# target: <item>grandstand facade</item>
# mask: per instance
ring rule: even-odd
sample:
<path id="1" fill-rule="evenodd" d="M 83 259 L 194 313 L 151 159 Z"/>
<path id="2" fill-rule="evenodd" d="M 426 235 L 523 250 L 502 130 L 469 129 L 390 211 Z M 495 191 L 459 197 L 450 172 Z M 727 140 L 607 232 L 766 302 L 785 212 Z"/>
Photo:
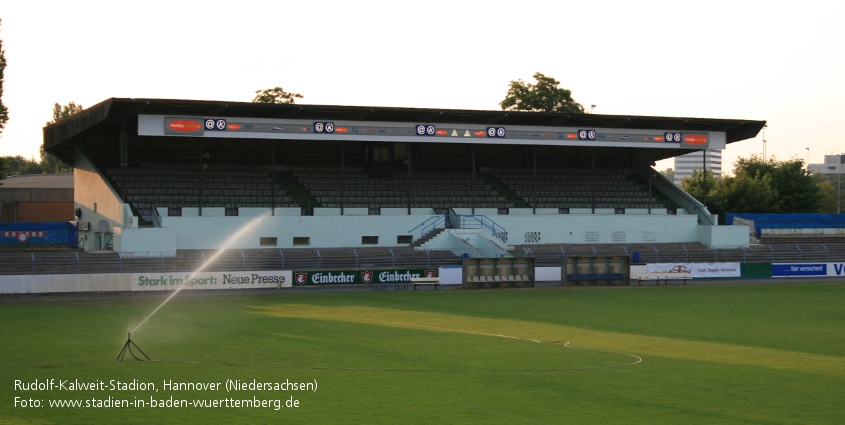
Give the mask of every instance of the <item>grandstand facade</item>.
<path id="1" fill-rule="evenodd" d="M 704 149 L 723 149 L 727 144 L 754 137 L 764 125 L 763 121 L 428 109 L 268 104 L 148 99 L 110 99 L 43 130 L 46 149 L 74 166 L 74 193 L 81 247 L 89 251 L 112 250 L 128 257 L 176 256 L 177 251 L 228 248 L 245 249 L 395 249 L 440 250 L 472 256 L 495 256 L 530 253 L 532 245 L 579 244 L 699 243 L 711 247 L 745 247 L 749 241 L 746 227 L 718 225 L 715 215 L 652 168 L 653 162 Z"/>

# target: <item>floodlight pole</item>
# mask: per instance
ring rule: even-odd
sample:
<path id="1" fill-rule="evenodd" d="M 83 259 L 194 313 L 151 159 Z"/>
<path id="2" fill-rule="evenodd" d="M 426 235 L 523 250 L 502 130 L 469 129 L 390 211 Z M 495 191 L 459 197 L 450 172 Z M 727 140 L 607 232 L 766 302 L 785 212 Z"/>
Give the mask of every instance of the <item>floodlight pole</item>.
<path id="1" fill-rule="evenodd" d="M 275 217 L 276 197 L 276 179 L 275 168 L 276 170 L 275 161 L 275 143 L 271 143 L 271 180 L 272 184 L 271 191 L 271 215 Z"/>
<path id="2" fill-rule="evenodd" d="M 766 143 L 767 143 L 765 139 L 763 139 L 763 162 L 765 163 L 767 162 L 766 157 Z"/>
<path id="3" fill-rule="evenodd" d="M 203 167 L 205 164 L 203 156 L 204 155 L 202 147 L 202 143 L 200 141 L 199 156 L 199 179 L 198 202 L 198 212 L 199 216 L 203 215 L 202 211 L 203 189 L 203 178 L 204 176 Z"/>
<path id="4" fill-rule="evenodd" d="M 810 171 L 809 167 L 810 163 L 810 148 L 808 147 L 804 148 L 807 150 L 807 167 L 808 175 Z"/>
<path id="5" fill-rule="evenodd" d="M 702 160 L 702 205 L 706 208 L 707 196 L 707 184 L 706 180 L 707 160 L 707 155 L 706 150 L 702 150 L 703 155 Z"/>

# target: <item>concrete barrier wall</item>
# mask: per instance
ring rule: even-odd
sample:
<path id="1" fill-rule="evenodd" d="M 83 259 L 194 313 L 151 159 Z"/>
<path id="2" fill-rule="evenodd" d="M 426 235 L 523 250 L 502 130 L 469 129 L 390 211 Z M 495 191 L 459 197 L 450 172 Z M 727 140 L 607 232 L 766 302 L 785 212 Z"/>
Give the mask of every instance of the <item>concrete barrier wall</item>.
<path id="1" fill-rule="evenodd" d="M 168 285 L 138 285 L 143 276 L 145 281 L 161 277 L 164 275 L 153 273 L 69 274 L 43 275 L 0 275 L 0 294 L 31 293 L 113 292 L 130 291 L 176 290 L 179 285 L 169 285 L 173 279 L 184 279 L 190 273 L 168 273 L 166 277 Z M 254 271 L 252 272 L 219 272 L 198 274 L 193 285 L 187 284 L 186 289 L 231 289 L 291 287 L 291 271 Z"/>
<path id="2" fill-rule="evenodd" d="M 535 267 L 535 282 L 555 282 L 561 280 L 561 267 Z"/>
<path id="3" fill-rule="evenodd" d="M 205 272 L 197 273 L 191 272 L 175 273 L 131 273 L 131 291 L 150 291 L 173 290 L 183 287 L 187 289 L 245 289 L 290 287 L 292 282 L 292 271 L 258 271 L 236 272 Z"/>
<path id="4" fill-rule="evenodd" d="M 440 280 L 442 284 L 451 285 L 460 285 L 462 282 L 463 269 L 462 266 L 445 266 L 439 268 L 439 272 Z"/>
<path id="5" fill-rule="evenodd" d="M 30 276 L 4 276 L 0 276 L 0 293 L 31 293 L 30 282 Z"/>
<path id="6" fill-rule="evenodd" d="M 115 251 L 120 252 L 123 257 L 151 257 L 164 256 L 171 257 L 176 255 L 177 251 L 177 241 L 176 236 L 172 229 L 164 228 L 115 228 L 114 241 L 114 245 Z"/>
<path id="7" fill-rule="evenodd" d="M 170 284 L 172 279 L 184 279 L 185 273 L 174 272 L 165 274 L 155 273 L 67 274 L 55 275 L 0 275 L 0 294 L 53 293 L 84 292 L 105 292 L 173 290 L 179 286 Z M 201 282 L 189 289 L 280 288 L 292 287 L 292 270 L 280 271 L 226 272 L 201 273 L 196 276 Z M 442 284 L 461 284 L 462 268 L 459 266 L 438 268 Z M 560 267 L 545 267 L 536 269 L 537 274 L 544 280 L 554 281 L 559 280 Z M 239 277 L 234 283 L 224 284 L 224 275 L 230 277 Z M 150 280 L 164 284 L 157 285 L 147 284 Z M 141 286 L 142 276 L 145 284 Z M 265 276 L 271 278 L 262 280 Z"/>
<path id="8" fill-rule="evenodd" d="M 130 274 L 64 274 L 60 275 L 0 275 L 0 293 L 52 293 L 75 292 L 113 292 L 130 290 Z"/>
<path id="9" fill-rule="evenodd" d="M 145 291 L 156 290 L 172 290 L 178 287 L 169 284 L 171 278 L 184 276 L 185 273 L 166 273 L 167 285 L 139 285 L 140 277 L 147 279 L 161 279 L 166 276 L 159 273 L 89 274 L 80 275 L 72 274 L 50 275 L 0 275 L 0 294 L 34 293 L 93 292 Z M 192 289 L 267 288 L 290 287 L 292 282 L 292 270 L 282 271 L 227 272 L 203 273 L 196 277 L 204 280 Z M 759 263 L 761 264 L 741 264 L 741 278 L 771 278 L 773 269 L 792 271 L 793 267 L 797 267 L 798 271 L 791 274 L 784 272 L 779 276 L 817 276 L 822 277 L 845 276 L 845 263 L 783 264 Z M 561 267 L 535 267 L 535 282 L 560 282 Z M 443 284 L 460 284 L 462 280 L 462 268 L 458 266 L 439 267 L 439 275 Z M 648 278 L 647 265 L 631 265 L 631 281 Z M 224 284 L 223 275 L 227 275 L 229 280 L 236 276 L 241 279 Z M 812 272 L 800 273 L 803 267 L 809 270 L 812 266 Z M 210 284 L 210 278 L 215 278 L 217 284 Z M 823 267 L 823 271 L 814 271 Z"/>

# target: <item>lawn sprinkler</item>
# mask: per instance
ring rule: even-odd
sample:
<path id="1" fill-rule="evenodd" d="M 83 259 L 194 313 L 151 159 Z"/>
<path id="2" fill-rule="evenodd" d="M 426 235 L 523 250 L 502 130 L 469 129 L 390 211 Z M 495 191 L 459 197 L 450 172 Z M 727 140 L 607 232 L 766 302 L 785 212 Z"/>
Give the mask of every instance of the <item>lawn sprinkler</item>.
<path id="1" fill-rule="evenodd" d="M 126 352 L 129 352 L 132 357 L 139 361 L 144 361 L 144 360 L 136 356 L 132 349 L 133 345 L 147 360 L 151 360 L 131 339 L 131 331 L 128 335 L 127 340 L 117 357 L 118 360 L 122 361 L 125 356 Z"/>

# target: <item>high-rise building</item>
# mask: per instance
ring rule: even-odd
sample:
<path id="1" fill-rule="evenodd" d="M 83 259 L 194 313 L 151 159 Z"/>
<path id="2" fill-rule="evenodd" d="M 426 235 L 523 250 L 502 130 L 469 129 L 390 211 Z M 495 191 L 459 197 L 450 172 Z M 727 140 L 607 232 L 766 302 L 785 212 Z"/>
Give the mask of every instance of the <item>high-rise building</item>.
<path id="1" fill-rule="evenodd" d="M 843 170 L 842 162 L 845 161 L 845 154 L 838 155 L 824 155 L 824 164 L 809 164 L 808 169 L 811 173 L 828 174 L 841 174 Z"/>
<path id="2" fill-rule="evenodd" d="M 721 176 L 722 168 L 722 150 L 718 149 L 708 149 L 703 152 L 699 151 L 675 157 L 674 168 L 674 183 L 677 185 L 684 178 L 692 175 L 693 171 L 697 169 L 701 170 L 703 165 L 717 177 Z"/>

